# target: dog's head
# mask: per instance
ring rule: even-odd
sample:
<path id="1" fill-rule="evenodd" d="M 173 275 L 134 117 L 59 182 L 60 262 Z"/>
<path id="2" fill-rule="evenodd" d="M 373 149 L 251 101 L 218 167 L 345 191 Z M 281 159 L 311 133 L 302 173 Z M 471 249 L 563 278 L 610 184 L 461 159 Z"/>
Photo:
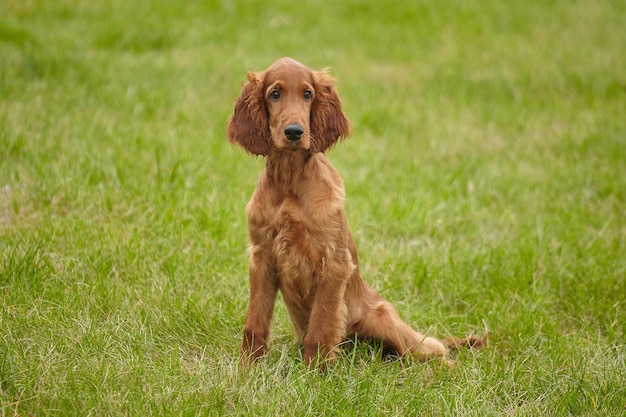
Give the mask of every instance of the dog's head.
<path id="1" fill-rule="evenodd" d="M 281 58 L 261 73 L 248 72 L 248 81 L 242 88 L 240 95 L 235 102 L 234 112 L 230 119 L 228 127 L 228 137 L 231 142 L 237 143 L 250 153 L 257 155 L 268 155 L 273 148 L 307 149 L 314 153 L 324 151 L 349 134 L 349 122 L 342 110 L 340 100 L 334 85 L 334 80 L 325 70 L 313 71 L 302 64 L 290 58 Z"/>

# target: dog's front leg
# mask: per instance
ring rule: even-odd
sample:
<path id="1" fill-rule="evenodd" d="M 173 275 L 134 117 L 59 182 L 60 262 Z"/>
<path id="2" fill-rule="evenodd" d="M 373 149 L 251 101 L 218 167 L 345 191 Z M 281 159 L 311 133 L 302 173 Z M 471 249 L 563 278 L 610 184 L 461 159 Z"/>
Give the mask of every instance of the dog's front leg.
<path id="1" fill-rule="evenodd" d="M 265 251 L 259 249 L 255 251 L 254 247 L 251 253 L 250 268 L 250 296 L 248 308 L 244 324 L 243 333 L 244 333 L 241 351 L 241 357 L 243 364 L 253 362 L 266 351 L 271 319 L 278 288 L 276 273 L 270 264 L 263 258 Z"/>
<path id="2" fill-rule="evenodd" d="M 304 338 L 304 360 L 308 367 L 312 368 L 316 366 L 321 367 L 327 362 L 336 358 L 339 344 L 345 335 L 346 331 L 347 309 L 344 298 L 347 283 L 352 272 L 351 262 L 341 262 L 334 265 L 324 265 L 317 287 L 307 333 Z"/>

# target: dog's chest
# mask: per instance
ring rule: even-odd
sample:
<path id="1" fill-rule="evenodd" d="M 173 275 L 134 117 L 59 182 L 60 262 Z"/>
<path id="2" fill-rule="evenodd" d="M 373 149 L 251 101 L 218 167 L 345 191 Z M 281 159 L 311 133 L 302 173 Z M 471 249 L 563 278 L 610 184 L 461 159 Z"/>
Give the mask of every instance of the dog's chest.
<path id="1" fill-rule="evenodd" d="M 329 227 L 329 216 L 317 216 L 298 198 L 291 196 L 285 196 L 280 203 L 276 205 L 277 210 L 271 216 L 273 225 L 274 237 L 272 244 L 272 249 L 276 257 L 279 267 L 284 266 L 289 269 L 305 269 L 314 268 L 322 263 L 324 258 L 329 256 L 333 242 L 325 232 Z"/>
<path id="2" fill-rule="evenodd" d="M 274 239 L 271 243 L 272 250 L 276 264 L 277 278 L 286 303 L 295 306 L 296 310 L 306 309 L 315 293 L 318 284 L 323 275 L 326 264 L 332 259 L 335 240 L 332 235 L 324 234 L 323 230 L 328 227 L 329 218 L 325 215 L 314 220 L 305 204 L 296 198 L 287 195 L 276 207 L 276 211 L 272 217 Z"/>
<path id="3" fill-rule="evenodd" d="M 345 254 L 347 223 L 343 209 L 344 193 L 341 180 L 330 164 L 320 154 L 311 157 L 299 178 L 272 177 L 267 171 L 263 174 L 246 210 L 248 216 L 250 236 L 253 250 L 262 251 L 266 254 L 265 260 L 276 270 L 281 286 L 293 285 L 302 289 L 313 287 L 329 263 L 341 262 Z"/>

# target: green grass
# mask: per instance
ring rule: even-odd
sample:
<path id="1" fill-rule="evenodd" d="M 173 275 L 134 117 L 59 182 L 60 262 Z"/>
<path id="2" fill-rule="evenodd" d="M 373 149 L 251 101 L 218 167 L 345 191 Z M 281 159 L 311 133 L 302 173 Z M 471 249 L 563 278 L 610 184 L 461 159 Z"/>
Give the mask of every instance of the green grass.
<path id="1" fill-rule="evenodd" d="M 2 2 L 0 10 L 0 415 L 519 415 L 623 415 L 626 409 L 626 98 L 626 6 L 621 1 L 405 1 L 384 5 L 380 2 L 286 2 L 51 1 Z M 354 130 L 351 138 L 328 154 L 346 182 L 348 214 L 366 280 L 396 305 L 402 316 L 420 330 L 439 335 L 490 332 L 490 345 L 484 351 L 459 353 L 455 370 L 442 370 L 437 364 L 385 360 L 376 346 L 347 346 L 336 366 L 322 374 L 305 371 L 284 306 L 277 303 L 270 354 L 250 371 L 240 371 L 237 358 L 247 300 L 247 237 L 244 208 L 264 163 L 227 144 L 224 128 L 247 70 L 261 70 L 285 54 L 316 68 L 330 66 Z"/>

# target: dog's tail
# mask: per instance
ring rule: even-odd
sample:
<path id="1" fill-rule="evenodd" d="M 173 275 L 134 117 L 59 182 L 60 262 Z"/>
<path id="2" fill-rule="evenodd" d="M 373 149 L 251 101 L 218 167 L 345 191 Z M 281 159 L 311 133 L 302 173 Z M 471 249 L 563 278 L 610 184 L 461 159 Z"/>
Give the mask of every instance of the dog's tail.
<path id="1" fill-rule="evenodd" d="M 488 338 L 488 333 L 482 336 L 472 335 L 466 338 L 448 337 L 442 340 L 442 343 L 449 349 L 455 350 L 460 348 L 465 347 L 473 349 L 478 349 L 482 348 L 487 344 Z"/>

